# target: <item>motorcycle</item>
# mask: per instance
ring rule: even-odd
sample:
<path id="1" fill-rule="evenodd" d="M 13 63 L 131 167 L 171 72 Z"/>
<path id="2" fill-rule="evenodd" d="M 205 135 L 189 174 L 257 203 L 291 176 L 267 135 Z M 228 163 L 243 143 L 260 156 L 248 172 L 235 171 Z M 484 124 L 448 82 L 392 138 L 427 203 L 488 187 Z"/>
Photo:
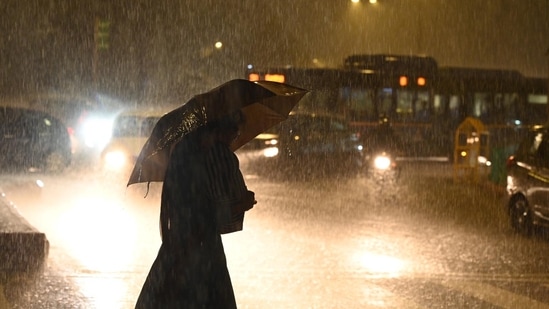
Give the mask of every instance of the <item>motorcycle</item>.
<path id="1" fill-rule="evenodd" d="M 366 147 L 365 158 L 365 164 L 367 175 L 378 181 L 389 181 L 393 182 L 399 179 L 401 169 L 396 159 L 399 153 L 400 153 L 401 145 L 399 138 L 393 130 L 388 122 L 387 118 L 382 118 L 378 127 L 370 133 L 364 143 Z"/>
<path id="2" fill-rule="evenodd" d="M 392 182 L 397 181 L 400 175 L 401 168 L 399 164 L 397 163 L 395 155 L 388 151 L 376 151 L 366 155 L 366 172 L 369 177 L 377 181 L 388 181 Z"/>

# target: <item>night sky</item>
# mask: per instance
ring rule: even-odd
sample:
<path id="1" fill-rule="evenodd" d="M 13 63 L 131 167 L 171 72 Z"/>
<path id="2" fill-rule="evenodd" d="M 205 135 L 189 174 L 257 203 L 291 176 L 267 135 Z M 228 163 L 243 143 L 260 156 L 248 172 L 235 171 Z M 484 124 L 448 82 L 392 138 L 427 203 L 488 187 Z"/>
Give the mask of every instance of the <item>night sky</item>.
<path id="1" fill-rule="evenodd" d="M 375 6 L 363 2 L 358 5 L 343 0 L 315 1 L 261 1 L 270 14 L 278 14 L 279 22 L 286 25 L 280 27 L 287 32 L 295 31 L 299 54 L 288 55 L 288 62 L 297 61 L 307 62 L 306 57 L 316 58 L 329 65 L 339 65 L 345 56 L 354 53 L 376 53 L 423 54 L 435 57 L 440 65 L 516 69 L 529 76 L 547 76 L 547 59 L 545 54 L 549 47 L 549 0 L 462 0 L 458 1 L 436 0 L 380 0 Z"/>
<path id="2" fill-rule="evenodd" d="M 149 91 L 187 93 L 210 87 L 230 78 L 243 78 L 245 65 L 341 66 L 346 56 L 358 53 L 422 54 L 434 57 L 441 66 L 458 66 L 517 70 L 527 76 L 547 77 L 549 66 L 549 0 L 379 0 L 374 6 L 364 1 L 355 5 L 349 0 L 227 0 L 221 2 L 217 0 L 164 1 L 142 0 L 49 0 L 1 0 L 0 5 L 2 39 L 0 43 L 0 88 L 4 93 L 18 89 L 62 88 L 68 86 L 84 89 L 89 84 L 128 96 L 143 96 Z M 97 18 L 111 22 L 109 49 L 94 53 L 94 23 Z M 223 48 L 217 51 L 213 46 L 216 41 L 223 41 Z"/>

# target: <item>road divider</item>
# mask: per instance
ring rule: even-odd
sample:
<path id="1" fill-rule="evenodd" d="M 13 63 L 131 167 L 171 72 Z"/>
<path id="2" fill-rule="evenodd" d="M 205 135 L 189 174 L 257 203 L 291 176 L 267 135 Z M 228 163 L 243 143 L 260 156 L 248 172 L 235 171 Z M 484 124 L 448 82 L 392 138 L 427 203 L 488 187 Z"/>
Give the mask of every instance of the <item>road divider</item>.
<path id="1" fill-rule="evenodd" d="M 14 204 L 8 200 L 0 188 L 0 274 L 9 275 L 10 273 L 33 272 L 41 269 L 47 257 L 49 248 L 49 243 L 45 234 L 39 231 L 28 222 L 19 212 Z"/>

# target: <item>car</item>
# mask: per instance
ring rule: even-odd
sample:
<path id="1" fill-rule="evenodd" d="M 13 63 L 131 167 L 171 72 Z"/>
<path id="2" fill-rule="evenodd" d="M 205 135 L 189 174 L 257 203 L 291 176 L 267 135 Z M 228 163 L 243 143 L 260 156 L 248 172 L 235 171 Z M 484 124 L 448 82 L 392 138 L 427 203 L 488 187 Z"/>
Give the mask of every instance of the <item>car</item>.
<path id="1" fill-rule="evenodd" d="M 532 127 L 520 143 L 516 151 L 507 160 L 506 168 L 507 176 L 507 181 L 506 190 L 508 194 L 508 201 L 506 205 L 506 209 L 510 219 L 511 225 L 516 232 L 523 235 L 530 235 L 539 228 L 545 227 L 549 227 L 549 125 L 538 125 Z"/>
<path id="2" fill-rule="evenodd" d="M 54 172 L 60 172 L 70 165 L 72 158 L 70 137 L 66 127 L 60 120 L 45 112 L 19 107 L 10 107 L 2 106 L 0 109 L 0 169 L 5 170 L 16 170 Z"/>
<path id="3" fill-rule="evenodd" d="M 68 129 L 71 139 L 72 151 L 74 155 L 80 158 L 91 158 L 97 155 L 104 147 L 110 136 L 111 127 L 114 116 L 121 110 L 124 105 L 122 102 L 104 96 L 96 95 L 93 97 L 73 94 L 53 93 L 40 93 L 25 97 L 26 104 L 30 108 L 46 112 L 61 120 Z"/>
<path id="4" fill-rule="evenodd" d="M 259 149 L 262 158 L 268 160 L 290 167 L 321 171 L 333 168 L 335 169 L 361 167 L 364 161 L 362 143 L 359 135 L 350 128 L 345 118 L 326 113 L 299 111 L 294 111 L 289 114 L 288 119 L 259 135 L 248 145 L 247 149 Z"/>
<path id="5" fill-rule="evenodd" d="M 114 117 L 127 103 L 99 94 L 88 96 L 71 93 L 51 92 L 44 93 L 34 93 L 13 98 L 3 99 L 0 105 L 2 106 L 21 107 L 45 112 L 58 119 L 67 127 L 71 141 L 71 150 L 73 154 L 73 160 L 86 162 L 90 159 L 96 157 L 104 147 L 110 136 L 112 122 Z"/>
<path id="6" fill-rule="evenodd" d="M 163 109 L 141 109 L 137 108 L 124 111 L 117 115 L 112 126 L 112 135 L 110 140 L 101 153 L 101 165 L 104 170 L 109 173 L 122 173 L 125 177 L 131 171 L 142 148 L 146 142 L 159 119 L 167 112 Z"/>

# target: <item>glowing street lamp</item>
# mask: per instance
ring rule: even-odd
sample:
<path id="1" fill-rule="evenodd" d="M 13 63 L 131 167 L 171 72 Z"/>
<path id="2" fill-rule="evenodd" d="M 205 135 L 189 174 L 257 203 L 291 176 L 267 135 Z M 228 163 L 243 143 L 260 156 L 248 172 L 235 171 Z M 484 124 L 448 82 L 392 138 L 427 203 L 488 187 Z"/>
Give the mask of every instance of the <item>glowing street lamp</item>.
<path id="1" fill-rule="evenodd" d="M 377 0 L 369 0 L 368 2 L 371 4 L 376 4 L 377 2 Z M 352 3 L 357 4 L 355 3 L 360 3 L 360 0 L 351 0 Z"/>

